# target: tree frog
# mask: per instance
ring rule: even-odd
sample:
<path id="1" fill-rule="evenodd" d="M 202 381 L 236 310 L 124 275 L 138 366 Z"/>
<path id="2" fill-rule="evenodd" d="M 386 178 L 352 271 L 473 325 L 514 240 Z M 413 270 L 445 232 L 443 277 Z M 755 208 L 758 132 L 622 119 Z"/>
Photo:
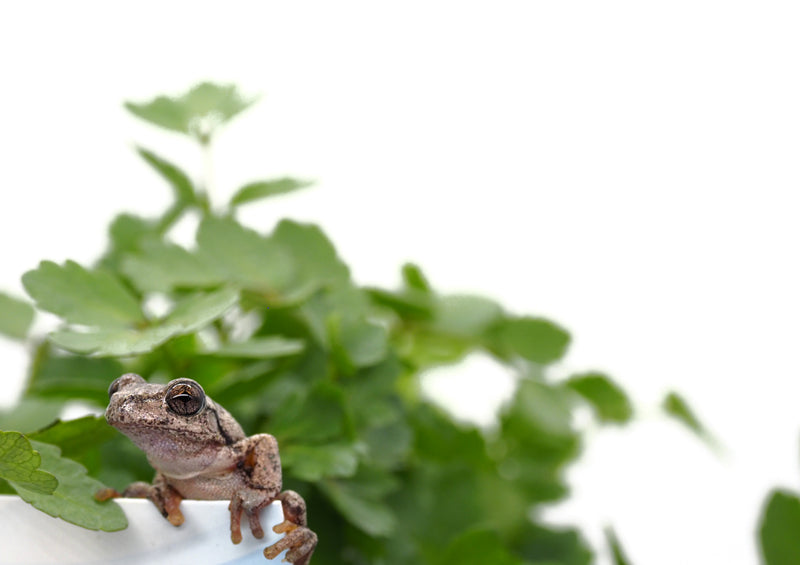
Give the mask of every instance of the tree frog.
<path id="1" fill-rule="evenodd" d="M 317 543 L 317 535 L 307 527 L 306 505 L 301 496 L 292 491 L 282 491 L 282 475 L 277 440 L 267 433 L 247 437 L 238 423 L 227 411 L 206 395 L 199 383 L 187 378 L 179 378 L 164 385 L 147 383 L 141 376 L 130 373 L 113 380 L 109 388 L 109 404 L 105 414 L 107 421 L 133 441 L 145 454 L 157 473 L 152 484 L 137 482 L 132 484 L 121 494 L 109 488 L 97 494 L 97 498 L 103 500 L 119 496 L 150 499 L 170 523 L 178 527 L 185 521 L 179 507 L 182 499 L 229 500 L 231 538 L 234 544 L 242 541 L 241 520 L 243 511 L 247 516 L 252 533 L 257 539 L 264 536 L 258 512 L 275 500 L 281 500 L 285 520 L 272 529 L 277 533 L 285 533 L 284 537 L 264 550 L 265 557 L 270 560 L 287 548 L 286 560 L 295 565 L 307 565 Z"/>

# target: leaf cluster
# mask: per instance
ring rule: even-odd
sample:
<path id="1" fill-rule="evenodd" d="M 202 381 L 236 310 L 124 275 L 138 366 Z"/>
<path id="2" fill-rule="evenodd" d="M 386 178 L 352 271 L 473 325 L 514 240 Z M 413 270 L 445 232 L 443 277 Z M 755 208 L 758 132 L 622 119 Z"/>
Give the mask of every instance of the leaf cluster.
<path id="1" fill-rule="evenodd" d="M 200 187 L 185 171 L 145 148 L 138 153 L 171 187 L 175 201 L 162 215 L 150 219 L 122 213 L 111 224 L 107 251 L 94 266 L 45 261 L 23 276 L 23 285 L 38 309 L 60 316 L 62 326 L 36 345 L 25 396 L 13 411 L 0 415 L 0 436 L 0 478 L 36 507 L 84 526 L 112 530 L 125 526 L 117 507 L 90 500 L 100 483 L 85 472 L 116 488 L 153 477 L 144 455 L 99 418 L 89 417 L 40 429 L 69 402 L 80 401 L 102 411 L 106 404 L 108 383 L 124 372 L 137 372 L 155 383 L 190 376 L 236 417 L 248 433 L 271 432 L 279 441 L 286 485 L 307 497 L 312 525 L 321 539 L 314 563 L 472 563 L 585 565 L 594 555 L 577 528 L 548 526 L 537 519 L 537 508 L 568 496 L 563 471 L 578 457 L 584 440 L 572 421 L 576 408 L 590 406 L 599 423 L 625 424 L 634 414 L 625 392 L 604 373 L 583 373 L 559 382 L 546 378 L 547 367 L 563 358 L 570 342 L 568 331 L 546 318 L 511 312 L 493 300 L 481 296 L 438 293 L 417 265 L 405 264 L 399 289 L 361 287 L 320 227 L 284 219 L 271 229 L 251 229 L 235 219 L 238 207 L 304 187 L 305 181 L 287 178 L 256 181 L 239 188 L 222 213 L 213 213 Z M 472 352 L 483 352 L 515 372 L 519 381 L 512 400 L 501 410 L 495 425 L 485 430 L 457 420 L 420 394 L 420 376 L 434 366 L 458 363 Z M 184 95 L 126 105 L 138 117 L 208 145 L 217 129 L 252 103 L 231 86 L 201 84 Z M 0 332 L 19 338 L 27 334 L 34 312 L 27 303 L 0 294 Z M 170 228 L 188 211 L 201 216 L 193 247 L 182 247 L 170 240 Z M 616 536 L 610 538 L 617 563 L 625 562 Z M 672 403 L 670 408 L 690 423 L 688 407 Z"/>

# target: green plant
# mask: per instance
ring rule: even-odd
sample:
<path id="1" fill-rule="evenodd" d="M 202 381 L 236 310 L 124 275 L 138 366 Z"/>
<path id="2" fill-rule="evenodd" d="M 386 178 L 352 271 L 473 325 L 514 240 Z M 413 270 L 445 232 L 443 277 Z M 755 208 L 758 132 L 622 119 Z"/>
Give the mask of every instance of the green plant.
<path id="1" fill-rule="evenodd" d="M 209 394 L 234 414 L 248 433 L 269 432 L 279 439 L 287 486 L 300 492 L 309 503 L 311 525 L 321 538 L 313 563 L 515 563 L 580 565 L 591 562 L 593 553 L 576 528 L 553 528 L 535 520 L 535 508 L 567 497 L 564 469 L 578 457 L 584 439 L 571 421 L 574 408 L 588 404 L 599 422 L 623 425 L 634 413 L 626 394 L 603 373 L 578 374 L 559 382 L 546 377 L 546 367 L 564 357 L 571 337 L 565 330 L 547 319 L 510 313 L 495 301 L 480 296 L 440 294 L 415 264 L 403 265 L 400 289 L 365 288 L 356 284 L 329 240 L 318 227 L 283 219 L 267 236 L 236 221 L 237 208 L 252 201 L 303 188 L 308 182 L 287 178 L 251 183 L 239 189 L 221 212 L 214 212 L 203 187 L 178 168 L 145 148 L 138 153 L 174 190 L 174 203 L 155 219 L 122 214 L 111 223 L 109 247 L 94 267 L 44 261 L 22 279 L 37 308 L 62 317 L 62 327 L 37 343 L 25 394 L 18 406 L 0 417 L 0 443 L 0 484 L 41 509 L 85 527 L 115 530 L 126 525 L 117 505 L 96 503 L 91 496 L 103 483 L 121 489 L 134 480 L 150 480 L 152 471 L 141 453 L 97 416 L 52 423 L 67 402 L 79 400 L 100 410 L 106 405 L 108 383 L 124 372 L 136 372 L 155 382 L 185 376 L 198 380 Z M 420 394 L 420 375 L 431 367 L 458 362 L 473 351 L 483 351 L 519 374 L 515 394 L 489 430 L 460 423 Z M 128 110 L 148 122 L 190 136 L 207 151 L 218 128 L 252 104 L 232 87 L 205 83 L 178 98 L 161 97 L 144 104 L 127 104 Z M 0 331 L 16 338 L 26 337 L 35 310 L 23 301 L 0 294 Z M 185 213 L 200 217 L 195 248 L 186 249 L 170 241 L 170 230 Z M 693 426 L 700 426 L 678 396 L 670 396 L 665 409 Z M 614 532 L 607 531 L 613 558 L 619 564 L 627 562 Z M 168 305 L 164 313 L 154 311 L 155 298 Z"/>

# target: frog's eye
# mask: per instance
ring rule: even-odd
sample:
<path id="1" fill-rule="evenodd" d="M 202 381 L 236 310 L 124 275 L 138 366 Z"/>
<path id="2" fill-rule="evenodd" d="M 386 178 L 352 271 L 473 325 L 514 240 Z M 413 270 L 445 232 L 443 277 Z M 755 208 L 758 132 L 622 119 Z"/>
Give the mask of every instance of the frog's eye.
<path id="1" fill-rule="evenodd" d="M 171 411 L 179 415 L 188 416 L 194 415 L 202 411 L 205 406 L 205 394 L 201 386 L 197 383 L 188 379 L 174 382 L 168 389 L 166 393 L 165 399 L 168 406 Z"/>
<path id="2" fill-rule="evenodd" d="M 109 399 L 124 386 L 146 382 L 141 376 L 133 373 L 128 373 L 116 379 L 111 383 L 108 389 L 108 393 Z"/>

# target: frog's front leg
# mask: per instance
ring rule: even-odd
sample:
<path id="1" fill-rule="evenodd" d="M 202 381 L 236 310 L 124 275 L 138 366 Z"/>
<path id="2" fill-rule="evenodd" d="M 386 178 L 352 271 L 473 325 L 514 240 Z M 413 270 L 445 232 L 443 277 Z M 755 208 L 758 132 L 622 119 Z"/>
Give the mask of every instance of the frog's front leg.
<path id="1" fill-rule="evenodd" d="M 229 507 L 231 512 L 231 537 L 235 544 L 241 541 L 241 515 L 243 511 L 247 514 L 254 537 L 261 538 L 264 533 L 259 518 L 259 511 L 276 500 L 281 500 L 285 520 L 272 529 L 277 533 L 285 533 L 284 537 L 276 543 L 264 550 L 265 557 L 272 559 L 284 550 L 288 549 L 286 560 L 295 565 L 307 565 L 317 542 L 317 535 L 307 528 L 306 505 L 302 498 L 292 491 L 281 492 L 282 476 L 277 442 L 274 437 L 268 434 L 259 434 L 238 442 L 236 447 L 240 449 L 242 454 L 238 465 L 245 487 L 234 494 Z"/>
<path id="2" fill-rule="evenodd" d="M 302 497 L 294 491 L 284 491 L 275 498 L 281 501 L 284 515 L 284 522 L 273 527 L 273 532 L 286 534 L 282 539 L 264 550 L 264 554 L 267 559 L 272 559 L 285 549 L 289 549 L 285 559 L 294 565 L 307 565 L 317 544 L 317 535 L 307 527 L 307 521 L 306 504 Z"/>

